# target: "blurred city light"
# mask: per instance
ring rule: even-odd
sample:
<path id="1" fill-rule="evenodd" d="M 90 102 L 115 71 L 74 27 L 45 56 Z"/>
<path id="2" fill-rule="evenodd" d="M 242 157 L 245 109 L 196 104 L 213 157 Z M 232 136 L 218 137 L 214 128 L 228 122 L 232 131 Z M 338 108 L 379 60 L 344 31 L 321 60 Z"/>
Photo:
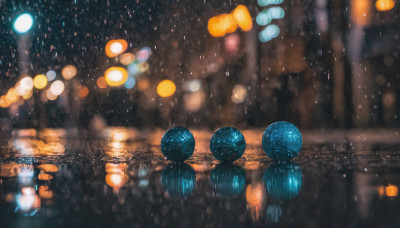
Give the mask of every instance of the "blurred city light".
<path id="1" fill-rule="evenodd" d="M 386 196 L 391 197 L 396 197 L 398 194 L 398 187 L 394 185 L 390 185 L 390 184 L 384 188 L 386 189 L 385 190 Z"/>
<path id="2" fill-rule="evenodd" d="M 52 101 L 57 99 L 58 95 L 54 95 L 49 88 L 46 92 L 46 96 L 47 100 L 51 100 Z M 44 99 L 41 100 L 46 101 Z"/>
<path id="3" fill-rule="evenodd" d="M 396 2 L 393 0 L 377 0 L 375 4 L 376 9 L 379 11 L 388 11 L 394 8 Z"/>
<path id="4" fill-rule="evenodd" d="M 18 96 L 14 88 L 10 88 L 7 93 L 6 96 L 6 100 L 7 98 L 8 103 L 12 103 L 17 101 L 18 100 Z"/>
<path id="5" fill-rule="evenodd" d="M 29 31 L 31 28 L 33 24 L 33 17 L 28 13 L 23 13 L 15 19 L 14 24 L 13 26 L 15 31 L 20 34 L 23 34 Z"/>
<path id="6" fill-rule="evenodd" d="M 259 14 L 256 18 L 256 20 L 257 24 L 261 26 L 265 26 L 270 23 L 274 19 L 282 19 L 285 15 L 285 14 L 284 10 L 280 7 L 271 7 L 271 8 L 264 10 L 261 12 Z"/>
<path id="7" fill-rule="evenodd" d="M 23 90 L 27 93 L 20 94 L 22 95 L 26 94 L 31 90 L 33 89 L 33 85 L 34 83 L 32 78 L 28 76 L 24 77 L 19 81 L 22 91 Z"/>
<path id="8" fill-rule="evenodd" d="M 139 62 L 144 62 L 148 60 L 151 54 L 151 49 L 148 47 L 143 47 L 143 48 L 139 50 L 136 54 L 137 60 Z"/>
<path id="9" fill-rule="evenodd" d="M 280 4 L 284 1 L 282 0 L 257 0 L 258 5 L 261 6 L 266 6 L 274 4 Z"/>
<path id="10" fill-rule="evenodd" d="M 280 32 L 280 30 L 278 26 L 273 24 L 271 24 L 269 25 L 259 33 L 259 40 L 262 42 L 267 42 L 278 36 Z"/>
<path id="11" fill-rule="evenodd" d="M 119 40 L 111 40 L 106 44 L 105 51 L 106 55 L 111 58 L 117 56 L 122 53 L 126 50 L 128 45 L 126 41 L 122 39 L 117 39 Z"/>
<path id="12" fill-rule="evenodd" d="M 33 80 L 33 84 L 36 89 L 42 89 L 46 87 L 48 81 L 46 76 L 42 74 L 38 74 L 40 75 L 36 75 Z"/>
<path id="13" fill-rule="evenodd" d="M 221 37 L 225 36 L 225 34 L 234 32 L 237 28 L 237 24 L 233 15 L 229 14 L 221 14 L 221 15 L 210 18 L 208 22 L 208 30 L 211 36 L 217 37 Z"/>
<path id="14" fill-rule="evenodd" d="M 46 74 L 47 80 L 49 81 L 53 81 L 56 77 L 56 72 L 53 70 L 49 70 Z"/>
<path id="15" fill-rule="evenodd" d="M 172 96 L 175 92 L 176 91 L 176 87 L 174 83 L 170 80 L 164 80 L 160 82 L 157 87 L 157 94 L 161 97 L 168 97 Z"/>
<path id="16" fill-rule="evenodd" d="M 82 98 L 86 98 L 84 97 L 88 96 L 89 92 L 89 89 L 85 86 L 80 86 L 78 89 L 78 96 Z"/>
<path id="17" fill-rule="evenodd" d="M 127 89 L 131 89 L 135 86 L 136 82 L 135 78 L 133 77 L 128 77 L 127 81 L 125 82 L 125 86 Z"/>
<path id="18" fill-rule="evenodd" d="M 104 76 L 100 77 L 97 79 L 97 85 L 98 87 L 103 89 L 106 88 L 107 88 L 107 83 Z"/>
<path id="19" fill-rule="evenodd" d="M 224 43 L 226 51 L 231 54 L 236 54 L 241 41 L 240 42 L 240 37 L 236 32 L 225 37 Z"/>
<path id="20" fill-rule="evenodd" d="M 249 31 L 252 29 L 253 25 L 252 19 L 247 7 L 243 5 L 238 5 L 234 10 L 232 13 L 233 16 L 236 21 L 237 25 L 244 31 Z"/>
<path id="21" fill-rule="evenodd" d="M 150 83 L 148 79 L 142 79 L 138 81 L 138 83 L 137 87 L 139 91 L 143 91 L 149 88 L 150 87 Z"/>
<path id="22" fill-rule="evenodd" d="M 350 4 L 350 11 L 351 17 L 350 17 L 352 21 L 361 26 L 369 25 L 372 14 L 372 1 L 370 0 L 352 0 Z"/>
<path id="23" fill-rule="evenodd" d="M 189 92 L 196 92 L 200 90 L 202 86 L 202 84 L 200 80 L 199 79 L 195 79 L 195 80 L 188 81 L 183 84 L 183 87 L 184 91 Z"/>
<path id="24" fill-rule="evenodd" d="M 117 86 L 119 86 L 125 83 L 128 78 L 128 74 L 126 70 L 124 68 L 120 67 L 111 67 L 105 71 L 105 79 L 108 85 L 112 87 Z"/>
<path id="25" fill-rule="evenodd" d="M 68 65 L 63 68 L 61 73 L 63 78 L 66 80 L 69 80 L 75 77 L 77 73 L 77 68 L 73 65 Z"/>
<path id="26" fill-rule="evenodd" d="M 50 89 L 51 94 L 56 95 L 54 96 L 58 96 L 63 93 L 65 87 L 64 82 L 61 81 L 61 80 L 57 80 L 55 81 L 51 84 Z M 49 100 L 51 100 L 50 97 Z"/>
<path id="27" fill-rule="evenodd" d="M 134 62 L 135 60 L 135 55 L 131 53 L 125 53 L 121 54 L 121 55 L 119 59 L 120 63 L 124 65 L 128 65 Z"/>
<path id="28" fill-rule="evenodd" d="M 234 103 L 243 103 L 243 102 L 245 99 L 247 94 L 247 90 L 246 90 L 245 86 L 241 85 L 235 85 L 233 89 L 233 90 L 231 98 Z"/>

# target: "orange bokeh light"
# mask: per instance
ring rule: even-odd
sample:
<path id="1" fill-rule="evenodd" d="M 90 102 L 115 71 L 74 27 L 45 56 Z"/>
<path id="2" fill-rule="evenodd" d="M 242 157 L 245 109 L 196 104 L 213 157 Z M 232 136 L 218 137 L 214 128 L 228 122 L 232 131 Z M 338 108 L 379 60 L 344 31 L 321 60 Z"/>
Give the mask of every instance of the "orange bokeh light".
<path id="1" fill-rule="evenodd" d="M 389 185 L 385 187 L 385 190 L 386 196 L 392 197 L 396 197 L 398 194 L 398 187 L 394 185 L 390 185 L 389 183 Z"/>
<path id="2" fill-rule="evenodd" d="M 221 37 L 228 33 L 231 33 L 237 30 L 237 24 L 232 14 L 221 14 L 221 15 L 210 18 L 208 22 L 208 28 L 210 35 L 214 36 L 215 37 Z"/>
<path id="3" fill-rule="evenodd" d="M 128 45 L 126 41 L 122 39 L 119 39 L 115 40 L 111 40 L 106 44 L 105 51 L 106 55 L 111 58 L 117 56 L 122 53 L 126 50 Z"/>
<path id="4" fill-rule="evenodd" d="M 388 11 L 394 8 L 395 4 L 395 1 L 393 0 L 377 0 L 375 4 L 376 9 L 379 11 Z"/>
<path id="5" fill-rule="evenodd" d="M 66 80 L 69 80 L 75 77 L 77 73 L 77 68 L 73 65 L 68 65 L 63 68 L 61 73 L 63 78 Z"/>
<path id="6" fill-rule="evenodd" d="M 97 86 L 100 88 L 107 88 L 107 83 L 104 76 L 100 77 L 97 79 Z"/>
<path id="7" fill-rule="evenodd" d="M 78 92 L 78 96 L 82 98 L 86 97 L 86 95 L 87 97 L 89 93 L 89 89 L 85 86 L 81 86 L 80 88 L 79 86 Z"/>
<path id="8" fill-rule="evenodd" d="M 175 92 L 176 91 L 176 87 L 174 83 L 170 80 L 164 80 L 160 82 L 157 87 L 157 92 L 160 97 L 168 97 L 172 96 Z"/>
<path id="9" fill-rule="evenodd" d="M 233 10 L 232 14 L 238 26 L 244 31 L 249 31 L 252 29 L 253 25 L 252 19 L 249 11 L 247 7 L 243 5 L 239 5 Z"/>

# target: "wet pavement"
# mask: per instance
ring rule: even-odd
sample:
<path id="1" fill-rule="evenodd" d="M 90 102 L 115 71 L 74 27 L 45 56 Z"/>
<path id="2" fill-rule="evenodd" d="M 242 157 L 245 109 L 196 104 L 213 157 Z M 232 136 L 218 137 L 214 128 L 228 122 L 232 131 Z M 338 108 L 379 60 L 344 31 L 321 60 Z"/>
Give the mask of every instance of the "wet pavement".
<path id="1" fill-rule="evenodd" d="M 12 136 L 0 138 L 0 227 L 201 227 L 400 227 L 398 188 L 400 184 L 400 135 L 394 130 L 303 132 L 304 145 L 300 155 L 287 164 L 278 164 L 271 161 L 262 150 L 261 143 L 262 129 L 242 130 L 248 144 L 243 157 L 233 164 L 221 164 L 213 158 L 209 148 L 212 131 L 190 129 L 197 141 L 194 155 L 184 164 L 173 164 L 164 159 L 159 146 L 164 130 L 143 130 L 124 128 L 108 128 L 95 134 L 79 133 L 75 130 L 47 129 L 42 131 L 30 130 L 13 131 Z"/>

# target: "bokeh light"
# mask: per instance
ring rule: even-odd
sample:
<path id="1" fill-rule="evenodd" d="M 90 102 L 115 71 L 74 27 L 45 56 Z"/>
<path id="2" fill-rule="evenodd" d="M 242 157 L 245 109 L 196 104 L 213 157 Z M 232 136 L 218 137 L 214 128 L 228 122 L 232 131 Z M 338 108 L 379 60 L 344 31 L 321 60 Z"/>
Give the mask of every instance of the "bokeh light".
<path id="1" fill-rule="evenodd" d="M 148 47 L 143 47 L 143 48 L 139 50 L 136 54 L 137 60 L 139 62 L 144 62 L 148 60 L 151 54 L 151 49 Z"/>
<path id="2" fill-rule="evenodd" d="M 224 43 L 225 49 L 228 53 L 232 54 L 236 54 L 238 50 L 239 45 L 241 41 L 240 42 L 240 37 L 236 32 L 225 37 Z"/>
<path id="3" fill-rule="evenodd" d="M 77 73 L 77 68 L 73 65 L 68 65 L 63 68 L 61 73 L 63 78 L 66 80 L 69 80 L 75 77 Z"/>
<path id="4" fill-rule="evenodd" d="M 150 83 L 148 79 L 142 79 L 138 81 L 138 85 L 137 86 L 138 90 L 143 91 L 149 88 L 150 87 Z"/>
<path id="5" fill-rule="evenodd" d="M 390 185 L 390 184 L 384 188 L 386 189 L 385 190 L 386 196 L 391 197 L 396 197 L 398 194 L 398 187 L 394 185 Z"/>
<path id="6" fill-rule="evenodd" d="M 237 25 L 238 26 L 244 31 L 249 31 L 252 29 L 253 25 L 252 19 L 250 13 L 245 5 L 238 5 L 234 10 L 232 13 L 233 16 L 236 21 Z"/>
<path id="7" fill-rule="evenodd" d="M 256 18 L 256 20 L 257 24 L 261 26 L 265 26 L 270 23 L 274 19 L 282 19 L 285 15 L 285 14 L 284 10 L 280 7 L 272 7 L 270 8 L 259 13 L 259 14 Z"/>
<path id="8" fill-rule="evenodd" d="M 36 75 L 33 80 L 33 84 L 36 89 L 42 89 L 46 87 L 48 81 L 46 76 L 42 74 L 38 74 L 40 75 Z"/>
<path id="9" fill-rule="evenodd" d="M 394 8 L 395 4 L 395 1 L 393 0 L 377 0 L 375 4 L 376 9 L 379 11 L 388 11 Z"/>
<path id="10" fill-rule="evenodd" d="M 273 24 L 271 24 L 269 25 L 259 33 L 259 40 L 262 42 L 267 42 L 278 36 L 280 32 L 280 30 L 278 26 Z"/>
<path id="11" fill-rule="evenodd" d="M 10 88 L 7 93 L 6 96 L 6 100 L 7 98 L 8 103 L 12 103 L 17 101 L 18 99 L 18 95 L 15 90 L 14 88 Z"/>
<path id="12" fill-rule="evenodd" d="M 149 64 L 147 62 L 143 62 L 138 64 L 139 71 L 143 73 L 144 72 L 146 72 L 149 68 Z"/>
<path id="13" fill-rule="evenodd" d="M 46 74 L 47 80 L 49 81 L 53 81 L 56 77 L 56 72 L 53 70 L 49 70 Z"/>
<path id="14" fill-rule="evenodd" d="M 131 53 L 125 53 L 121 54 L 121 55 L 119 59 L 120 63 L 124 65 L 128 65 L 134 62 L 135 60 L 135 55 Z"/>
<path id="15" fill-rule="evenodd" d="M 107 88 L 107 83 L 104 76 L 100 77 L 97 79 L 97 85 L 98 87 L 103 89 L 106 88 Z"/>
<path id="16" fill-rule="evenodd" d="M 63 93 L 63 92 L 65 88 L 64 82 L 61 81 L 61 80 L 57 80 L 55 81 L 51 84 L 50 89 L 51 94 L 56 95 L 54 96 L 58 96 Z M 49 98 L 48 96 L 49 100 L 52 100 Z"/>
<path id="17" fill-rule="evenodd" d="M 46 92 L 46 96 L 47 100 L 53 101 L 57 99 L 58 96 L 53 94 L 49 88 Z"/>
<path id="18" fill-rule="evenodd" d="M 208 22 L 208 30 L 211 36 L 217 37 L 221 37 L 226 35 L 225 34 L 234 32 L 237 28 L 237 24 L 235 19 L 232 14 L 221 14 L 221 15 L 210 18 Z"/>
<path id="19" fill-rule="evenodd" d="M 31 28 L 33 24 L 33 16 L 28 13 L 24 13 L 17 17 L 15 21 L 13 26 L 15 31 L 20 34 L 23 34 L 29 31 Z"/>
<path id="20" fill-rule="evenodd" d="M 131 89 L 135 86 L 136 82 L 135 78 L 133 77 L 128 77 L 127 81 L 125 82 L 125 86 L 127 89 Z"/>
<path id="21" fill-rule="evenodd" d="M 23 95 L 22 94 L 22 98 L 26 100 L 31 98 L 33 94 L 33 90 L 29 90 L 29 92 Z"/>
<path id="22" fill-rule="evenodd" d="M 89 92 L 89 89 L 85 86 L 80 86 L 78 89 L 78 96 L 82 98 L 86 98 L 84 97 L 88 96 Z"/>
<path id="23" fill-rule="evenodd" d="M 233 90 L 231 98 L 234 103 L 243 103 L 244 99 L 245 100 L 247 93 L 247 92 L 246 88 L 242 85 L 235 85 Z"/>
<path id="24" fill-rule="evenodd" d="M 0 98 L 0 107 L 2 108 L 6 108 L 10 106 L 10 104 L 7 99 L 6 96 L 7 95 L 2 95 Z"/>
<path id="25" fill-rule="evenodd" d="M 125 83 L 128 78 L 128 74 L 126 70 L 124 68 L 120 67 L 111 67 L 105 71 L 105 79 L 108 85 L 112 87 L 117 86 L 119 86 Z"/>
<path id="26" fill-rule="evenodd" d="M 282 0 L 257 0 L 258 5 L 261 6 L 266 6 L 274 4 L 280 4 L 284 1 Z"/>
<path id="27" fill-rule="evenodd" d="M 23 90 L 28 92 L 33 89 L 33 85 L 34 83 L 32 78 L 28 76 L 23 77 L 20 81 L 20 85 Z M 25 92 L 24 94 L 26 94 Z"/>
<path id="28" fill-rule="evenodd" d="M 195 80 L 188 81 L 184 83 L 183 88 L 186 92 L 196 92 L 200 90 L 202 86 L 202 84 L 200 80 L 199 79 L 195 79 Z"/>
<path id="29" fill-rule="evenodd" d="M 168 97 L 172 96 L 175 92 L 176 91 L 176 87 L 174 83 L 170 80 L 164 80 L 160 82 L 157 87 L 157 94 L 161 97 Z"/>
<path id="30" fill-rule="evenodd" d="M 117 39 L 119 40 L 111 40 L 106 44 L 105 51 L 106 55 L 111 58 L 117 56 L 122 53 L 126 50 L 128 45 L 126 41 L 122 39 Z"/>

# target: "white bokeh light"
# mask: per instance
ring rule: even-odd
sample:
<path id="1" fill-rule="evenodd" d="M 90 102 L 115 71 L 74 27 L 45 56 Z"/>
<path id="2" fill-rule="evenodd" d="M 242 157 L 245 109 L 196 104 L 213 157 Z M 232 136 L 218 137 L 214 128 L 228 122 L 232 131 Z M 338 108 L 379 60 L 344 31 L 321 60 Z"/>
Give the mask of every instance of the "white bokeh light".
<path id="1" fill-rule="evenodd" d="M 29 13 L 25 13 L 19 16 L 18 16 L 14 22 L 14 28 L 17 33 L 22 34 L 28 32 L 31 28 L 33 24 L 33 18 Z"/>

